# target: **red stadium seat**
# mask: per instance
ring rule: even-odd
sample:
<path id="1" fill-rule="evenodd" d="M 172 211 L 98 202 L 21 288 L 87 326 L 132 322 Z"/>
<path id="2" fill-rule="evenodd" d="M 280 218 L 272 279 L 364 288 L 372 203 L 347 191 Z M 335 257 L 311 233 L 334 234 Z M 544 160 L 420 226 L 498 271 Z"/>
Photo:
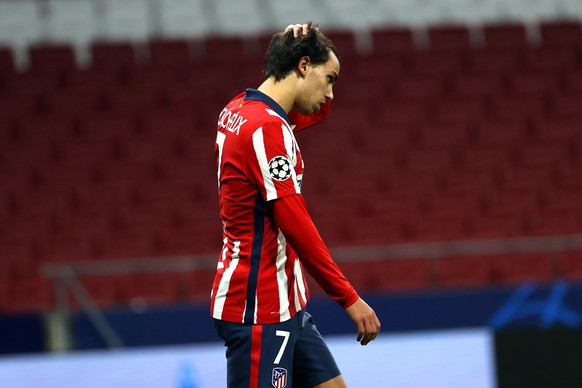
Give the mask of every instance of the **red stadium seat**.
<path id="1" fill-rule="evenodd" d="M 483 287 L 491 285 L 494 280 L 494 276 L 495 262 L 494 257 L 488 256 L 480 256 L 448 257 L 440 258 L 435 260 L 436 274 L 436 284 L 443 287 Z"/>
<path id="2" fill-rule="evenodd" d="M 388 292 L 418 290 L 426 289 L 430 284 L 430 278 L 429 261 L 425 259 L 412 259 L 392 259 L 376 261 L 369 261 L 344 263 L 340 263 L 340 267 L 348 279 L 351 281 L 355 288 L 361 292 L 371 292 L 376 291 Z"/>
<path id="3" fill-rule="evenodd" d="M 542 72 L 548 72 L 552 74 L 562 71 L 566 71 L 576 68 L 578 62 L 576 49 L 567 47 L 563 48 L 559 47 L 530 47 L 525 53 L 525 66 L 527 70 Z"/>
<path id="4" fill-rule="evenodd" d="M 501 96 L 493 101 L 492 111 L 490 117 L 502 120 L 525 120 L 543 117 L 546 115 L 547 105 L 545 98 L 542 96 L 529 95 L 531 96 L 523 95 L 525 96 Z"/>
<path id="5" fill-rule="evenodd" d="M 355 36 L 352 31 L 344 30 L 332 30 L 330 31 L 326 31 L 325 34 L 334 44 L 337 48 L 340 56 L 346 64 L 351 58 L 358 56 L 358 49 Z"/>
<path id="6" fill-rule="evenodd" d="M 558 74 L 552 73 L 547 73 L 523 72 L 511 76 L 508 81 L 508 93 L 515 96 L 522 96 L 526 97 L 535 96 L 544 96 L 550 93 L 555 93 L 559 87 L 559 81 Z"/>
<path id="7" fill-rule="evenodd" d="M 582 47 L 582 23 L 578 20 L 572 20 L 570 21 L 547 21 L 541 22 L 539 27 L 541 34 L 542 45 L 550 47 Z"/>
<path id="8" fill-rule="evenodd" d="M 79 279 L 82 283 L 93 302 L 100 308 L 109 308 L 119 306 L 128 302 L 122 298 L 121 291 L 124 288 L 123 283 L 127 282 L 127 279 L 123 276 L 87 276 L 87 277 Z"/>
<path id="9" fill-rule="evenodd" d="M 442 76 L 452 76 L 463 71 L 465 66 L 463 54 L 458 51 L 441 51 L 431 50 L 429 51 L 418 51 L 408 57 L 408 63 L 406 64 L 406 68 L 410 73 L 423 75 Z"/>
<path id="10" fill-rule="evenodd" d="M 549 282 L 552 278 L 552 259 L 550 254 L 544 252 L 540 253 L 521 253 L 501 255 L 496 258 L 495 269 L 496 280 L 503 284 L 516 284 L 530 281 L 541 282 Z"/>
<path id="11" fill-rule="evenodd" d="M 429 47 L 434 50 L 452 50 L 456 51 L 469 49 L 471 45 L 469 27 L 462 25 L 443 25 L 441 26 L 433 26 L 428 28 Z"/>
<path id="12" fill-rule="evenodd" d="M 244 58 L 249 56 L 249 52 L 248 41 L 242 37 L 236 36 L 208 36 L 201 42 L 204 48 L 206 61 L 209 61 L 215 63 L 226 63 L 233 58 Z"/>
<path id="13" fill-rule="evenodd" d="M 135 49 L 133 44 L 129 42 L 114 42 L 96 41 L 91 44 L 92 63 L 92 67 L 98 69 L 109 70 L 134 67 L 137 63 Z"/>
<path id="14" fill-rule="evenodd" d="M 54 293 L 51 282 L 45 279 L 36 278 L 27 279 L 9 283 L 7 291 L 0 302 L 0 310 L 6 313 L 18 314 L 19 313 L 31 313 L 41 311 L 48 311 L 54 307 Z"/>
<path id="15" fill-rule="evenodd" d="M 125 289 L 121 291 L 123 294 L 123 298 L 131 304 L 145 304 L 146 306 L 152 304 L 169 304 L 176 303 L 179 294 L 177 282 L 173 274 L 162 273 L 149 274 L 134 274 L 128 279 L 126 278 L 127 283 Z"/>
<path id="16" fill-rule="evenodd" d="M 452 94 L 457 97 L 464 98 L 486 97 L 489 98 L 495 97 L 503 93 L 504 87 L 504 80 L 500 75 L 494 74 L 478 74 L 476 75 L 460 75 L 455 77 L 452 81 Z"/>
<path id="17" fill-rule="evenodd" d="M 182 39 L 176 39 L 172 40 L 164 39 L 160 39 L 156 40 L 149 40 L 148 45 L 150 56 L 150 63 L 155 66 L 183 66 L 189 64 L 192 60 L 192 50 L 189 41 Z"/>
<path id="18" fill-rule="evenodd" d="M 479 74 L 491 74 L 500 75 L 517 72 L 522 65 L 522 58 L 519 51 L 512 49 L 491 49 L 486 48 L 482 49 L 473 49 L 468 52 L 468 68 L 472 73 Z"/>
<path id="19" fill-rule="evenodd" d="M 550 106 L 549 113 L 552 117 L 558 118 L 569 119 L 582 119 L 582 109 L 580 108 L 582 105 L 582 93 L 578 95 L 571 96 L 560 94 L 556 95 L 552 97 L 549 103 Z"/>
<path id="20" fill-rule="evenodd" d="M 533 124 L 536 140 L 541 143 L 546 144 L 575 144 L 582 134 L 582 118 L 579 114 L 575 116 L 573 104 L 570 104 L 570 100 L 560 101 L 561 99 L 557 101 L 553 100 L 551 104 L 551 113 L 552 117 L 546 119 L 538 120 Z M 560 105 L 564 102 L 564 106 Z"/>
<path id="21" fill-rule="evenodd" d="M 519 50 L 527 46 L 528 44 L 525 25 L 518 23 L 488 23 L 483 26 L 483 30 L 485 42 L 485 47 L 489 49 L 506 49 Z"/>
<path id="22" fill-rule="evenodd" d="M 64 70 L 66 71 L 74 69 L 76 66 L 76 61 L 74 52 L 72 46 L 67 44 L 60 44 L 44 45 L 36 44 L 31 46 L 30 46 L 28 50 L 30 58 L 30 68 L 32 72 L 60 71 Z"/>
<path id="23" fill-rule="evenodd" d="M 571 71 L 566 73 L 562 75 L 563 77 L 563 85 L 564 89 L 568 91 L 569 93 L 573 93 L 578 95 L 582 94 L 582 69 L 577 71 Z"/>
<path id="24" fill-rule="evenodd" d="M 558 260 L 559 276 L 569 280 L 578 281 L 582 280 L 582 251 L 576 250 L 578 251 L 569 251 L 558 253 Z"/>
<path id="25" fill-rule="evenodd" d="M 0 91 L 9 77 L 13 76 L 16 71 L 12 49 L 8 47 L 4 47 L 0 46 Z"/>
<path id="26" fill-rule="evenodd" d="M 413 52 L 415 48 L 412 30 L 407 28 L 374 28 L 371 32 L 371 36 L 373 47 L 373 51 L 374 55 L 382 56 L 388 54 L 390 55 L 395 54 L 408 53 Z"/>
<path id="27" fill-rule="evenodd" d="M 440 97 L 445 93 L 445 84 L 444 79 L 438 76 L 403 76 L 405 77 L 400 77 L 396 84 L 396 92 L 398 96 L 403 99 L 426 100 L 432 98 L 438 99 Z"/>
<path id="28" fill-rule="evenodd" d="M 481 98 L 462 98 L 444 98 L 437 100 L 435 116 L 439 121 L 446 122 L 464 123 L 479 122 L 485 119 L 488 115 L 486 101 Z"/>
<path id="29" fill-rule="evenodd" d="M 180 279 L 183 279 L 182 284 L 186 294 L 185 297 L 187 301 L 200 302 L 207 302 L 212 288 L 214 277 L 216 271 L 212 267 L 216 265 L 214 261 L 203 264 L 209 266 L 209 268 L 197 270 L 192 274 L 189 274 L 184 280 L 181 276 Z"/>

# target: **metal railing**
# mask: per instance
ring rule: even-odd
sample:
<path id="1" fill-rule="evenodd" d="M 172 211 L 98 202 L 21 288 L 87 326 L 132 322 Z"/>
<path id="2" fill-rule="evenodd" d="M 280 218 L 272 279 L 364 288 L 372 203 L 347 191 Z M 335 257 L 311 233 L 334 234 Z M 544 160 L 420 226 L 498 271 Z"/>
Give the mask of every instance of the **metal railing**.
<path id="1" fill-rule="evenodd" d="M 187 273 L 214 268 L 217 255 L 195 255 L 189 256 L 112 260 L 92 262 L 74 262 L 54 264 L 46 264 L 42 269 L 43 274 L 54 281 L 56 297 L 56 308 L 51 318 L 52 336 L 49 340 L 52 350 L 68 351 L 74 349 L 71 331 L 71 311 L 68 295 L 69 291 L 109 348 L 123 347 L 123 343 L 87 291 L 79 277 L 84 276 L 120 276 L 133 274 L 178 272 Z M 565 251 L 582 250 L 582 234 L 570 235 L 495 239 L 483 240 L 462 240 L 441 242 L 347 247 L 330 249 L 335 261 L 339 263 L 348 262 L 413 258 L 437 259 L 444 257 L 483 255 L 494 255 L 539 252 L 553 254 Z"/>

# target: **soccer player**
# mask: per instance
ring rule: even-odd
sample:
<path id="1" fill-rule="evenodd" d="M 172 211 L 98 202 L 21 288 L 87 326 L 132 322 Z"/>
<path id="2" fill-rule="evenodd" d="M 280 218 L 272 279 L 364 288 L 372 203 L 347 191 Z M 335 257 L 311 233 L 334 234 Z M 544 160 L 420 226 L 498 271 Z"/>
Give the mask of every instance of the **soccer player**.
<path id="1" fill-rule="evenodd" d="M 229 102 L 219 115 L 215 149 L 218 171 L 220 214 L 223 225 L 223 245 L 211 294 L 211 312 L 219 335 L 225 342 L 226 349 L 228 387 L 346 387 L 345 383 L 328 348 L 305 309 L 309 297 L 304 267 L 332 299 L 341 305 L 357 327 L 357 341 L 364 345 L 375 339 L 380 329 L 380 323 L 374 311 L 362 300 L 334 262 L 311 219 L 301 193 L 304 163 L 293 133 L 320 122 L 329 115 L 334 83 L 338 80 L 340 66 L 337 50 L 329 39 L 322 34 L 316 24 L 289 25 L 285 31 L 274 35 L 266 52 L 264 82 L 256 89 L 248 89 Z"/>

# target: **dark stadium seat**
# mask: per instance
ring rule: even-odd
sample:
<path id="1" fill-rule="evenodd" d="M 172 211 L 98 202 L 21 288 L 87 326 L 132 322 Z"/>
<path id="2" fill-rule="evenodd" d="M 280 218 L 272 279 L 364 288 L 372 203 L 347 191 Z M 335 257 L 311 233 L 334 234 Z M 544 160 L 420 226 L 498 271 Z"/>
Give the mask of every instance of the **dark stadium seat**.
<path id="1" fill-rule="evenodd" d="M 54 44 L 48 45 L 40 44 L 37 44 L 29 46 L 28 51 L 30 58 L 30 70 L 34 72 L 61 71 L 67 71 L 76 68 L 76 62 L 74 50 L 72 45 L 64 44 Z"/>
<path id="2" fill-rule="evenodd" d="M 10 47 L 6 47 L 0 46 L 0 91 L 4 86 L 5 82 L 7 82 L 7 78 L 11 77 L 15 73 L 16 69 L 14 61 L 13 51 Z"/>
<path id="3" fill-rule="evenodd" d="M 516 284 L 530 281 L 537 282 L 548 282 L 553 278 L 552 267 L 552 259 L 551 255 L 545 252 L 523 253 L 500 255 L 495 259 L 495 272 L 496 280 L 503 284 Z"/>
<path id="4" fill-rule="evenodd" d="M 393 291 L 419 290 L 428 288 L 430 284 L 430 262 L 425 259 L 409 258 L 411 259 L 400 259 L 373 261 L 367 260 L 362 262 L 352 263 L 340 263 L 340 267 L 345 274 L 357 290 L 380 291 Z"/>
<path id="5" fill-rule="evenodd" d="M 526 28 L 524 24 L 518 23 L 502 23 L 487 23 L 482 26 L 484 37 L 485 47 L 489 49 L 506 49 L 519 50 L 525 48 L 528 44 Z"/>
<path id="6" fill-rule="evenodd" d="M 114 42 L 96 41 L 91 44 L 91 65 L 93 68 L 100 69 L 107 71 L 111 71 L 116 69 L 129 68 L 136 66 L 137 62 L 134 44 L 130 42 L 124 42 L 118 41 Z"/>
<path id="7" fill-rule="evenodd" d="M 579 95 L 582 94 L 582 70 L 579 70 L 574 71 L 570 71 L 562 75 L 563 79 L 563 85 L 564 89 L 571 93 L 574 93 Z"/>
<path id="8" fill-rule="evenodd" d="M 197 270 L 193 273 L 188 275 L 183 283 L 185 295 L 181 296 L 185 301 L 194 302 L 207 302 L 213 282 L 215 273 L 215 262 L 214 260 L 210 263 L 202 263 L 209 268 Z"/>
<path id="9" fill-rule="evenodd" d="M 578 64 L 578 54 L 577 49 L 568 47 L 529 47 L 525 53 L 525 68 L 530 71 L 547 72 L 554 74 L 559 74 L 557 72 L 570 70 L 576 68 Z"/>
<path id="10" fill-rule="evenodd" d="M 476 125 L 476 133 L 475 140 L 477 144 L 487 147 L 506 147 L 517 142 L 525 141 L 531 136 L 531 132 L 527 122 L 518 118 L 514 119 L 510 118 L 501 119 L 489 118 L 486 120 L 482 121 Z"/>
<path id="11" fill-rule="evenodd" d="M 5 294 L 4 294 L 0 303 L 0 311 L 13 314 L 24 313 L 32 313 L 40 311 L 48 311 L 54 307 L 54 293 L 50 280 L 35 277 L 28 279 L 16 281 L 9 283 Z"/>
<path id="12" fill-rule="evenodd" d="M 250 49 L 248 42 L 243 37 L 237 36 L 208 36 L 202 40 L 201 44 L 204 49 L 204 56 L 205 60 L 214 63 L 226 63 L 233 58 L 244 58 L 250 55 L 249 51 Z"/>
<path id="13" fill-rule="evenodd" d="M 547 73 L 522 72 L 511 75 L 508 80 L 508 94 L 527 97 L 534 96 L 544 96 L 550 93 L 555 93 L 559 88 L 559 82 L 558 73 Z"/>
<path id="14" fill-rule="evenodd" d="M 466 65 L 464 56 L 462 52 L 457 50 L 447 51 L 427 50 L 429 51 L 418 51 L 411 55 L 407 56 L 408 60 L 405 68 L 411 73 L 423 75 L 442 76 L 451 76 L 463 72 Z"/>
<path id="15" fill-rule="evenodd" d="M 582 119 L 582 111 L 580 108 L 582 105 L 582 93 L 575 95 L 554 94 L 551 98 L 549 104 L 549 113 L 552 117 L 560 119 Z"/>
<path id="16" fill-rule="evenodd" d="M 483 97 L 492 98 L 503 93 L 504 89 L 504 79 L 501 75 L 495 74 L 473 74 L 469 75 L 458 75 L 452 79 L 451 93 L 455 96 L 463 98 L 468 98 Z"/>
<path id="17" fill-rule="evenodd" d="M 148 44 L 150 60 L 151 65 L 163 67 L 168 66 L 183 66 L 189 64 L 193 58 L 191 46 L 189 41 L 185 39 L 176 39 L 172 40 L 166 39 L 155 39 L 149 41 Z"/>
<path id="18" fill-rule="evenodd" d="M 574 250 L 570 251 L 562 252 L 557 254 L 558 260 L 559 276 L 566 279 L 574 281 L 582 280 L 582 251 L 578 250 Z"/>
<path id="19" fill-rule="evenodd" d="M 139 305 L 142 304 L 146 306 L 150 305 L 174 303 L 178 300 L 178 288 L 179 284 L 175 281 L 173 274 L 149 274 L 135 274 L 126 279 L 126 283 L 121 291 L 123 298 L 131 304 Z"/>
<path id="20" fill-rule="evenodd" d="M 565 20 L 561 21 L 544 21 L 540 23 L 539 28 L 540 29 L 542 45 L 550 47 L 582 47 L 582 23 L 578 20 Z"/>
<path id="21" fill-rule="evenodd" d="M 536 118 L 545 117 L 547 109 L 547 102 L 543 95 L 525 95 L 519 96 L 500 96 L 492 102 L 491 117 L 503 120 L 526 120 Z"/>
<path id="22" fill-rule="evenodd" d="M 509 73 L 517 72 L 522 65 L 522 53 L 516 50 L 507 48 L 501 49 L 474 48 L 467 53 L 468 70 L 476 74 L 488 74 L 503 75 Z"/>
<path id="23" fill-rule="evenodd" d="M 440 26 L 436 26 L 428 27 L 429 47 L 434 50 L 454 51 L 470 49 L 471 45 L 471 41 L 469 28 L 464 25 L 442 25 Z"/>
<path id="24" fill-rule="evenodd" d="M 460 123 L 478 122 L 483 120 L 488 116 L 487 107 L 487 102 L 485 99 L 477 97 L 471 98 L 455 98 L 445 98 L 437 99 L 436 103 L 435 118 L 446 123 L 446 121 Z"/>
<path id="25" fill-rule="evenodd" d="M 395 92 L 401 98 L 405 99 L 426 100 L 432 98 L 438 99 L 440 97 L 445 93 L 445 81 L 443 77 L 435 76 L 424 76 L 407 76 L 399 77 L 396 83 Z"/>
<path id="26" fill-rule="evenodd" d="M 400 54 L 405 53 L 409 53 L 415 50 L 413 33 L 412 29 L 406 28 L 375 28 L 371 30 L 371 36 L 374 56 L 380 56 Z"/>
<path id="27" fill-rule="evenodd" d="M 472 287 L 480 287 L 487 286 L 493 283 L 494 279 L 494 257 L 478 255 L 480 256 L 448 257 L 440 258 L 434 260 L 436 284 L 442 287 L 463 287 L 467 288 Z"/>
<path id="28" fill-rule="evenodd" d="M 337 48 L 341 58 L 347 63 L 351 58 L 356 57 L 359 53 L 357 45 L 356 38 L 353 32 L 349 30 L 331 30 L 324 33 L 334 44 Z"/>

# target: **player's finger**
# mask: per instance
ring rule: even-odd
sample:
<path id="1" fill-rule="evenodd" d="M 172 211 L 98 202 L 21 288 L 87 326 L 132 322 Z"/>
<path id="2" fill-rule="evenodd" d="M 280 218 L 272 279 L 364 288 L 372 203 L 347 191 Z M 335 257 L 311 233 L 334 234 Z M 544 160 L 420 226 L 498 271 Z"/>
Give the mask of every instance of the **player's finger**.
<path id="1" fill-rule="evenodd" d="M 380 323 L 376 316 L 374 315 L 375 316 L 370 319 L 365 321 L 365 325 L 366 335 L 364 336 L 364 340 L 361 345 L 365 345 L 374 340 L 375 340 L 378 335 L 380 328 Z"/>
<path id="2" fill-rule="evenodd" d="M 307 24 L 303 24 L 302 27 L 302 35 L 307 35 L 308 33 L 308 26 Z"/>
<path id="3" fill-rule="evenodd" d="M 288 31 L 293 30 L 294 36 L 295 37 L 297 37 L 299 32 L 299 30 L 301 27 L 301 25 L 299 24 L 289 24 L 284 30 L 285 33 L 290 32 Z"/>
<path id="4" fill-rule="evenodd" d="M 358 332 L 357 339 L 358 342 L 361 342 L 365 334 L 365 328 L 363 323 L 361 322 L 360 321 L 357 325 Z"/>
<path id="5" fill-rule="evenodd" d="M 372 326 L 368 320 L 364 320 L 364 325 L 365 333 L 360 343 L 361 343 L 362 347 L 366 345 L 373 340 L 374 331 L 372 327 Z"/>
<path id="6" fill-rule="evenodd" d="M 293 28 L 294 37 L 296 38 L 301 36 L 302 34 L 302 25 L 298 24 L 295 24 Z"/>

